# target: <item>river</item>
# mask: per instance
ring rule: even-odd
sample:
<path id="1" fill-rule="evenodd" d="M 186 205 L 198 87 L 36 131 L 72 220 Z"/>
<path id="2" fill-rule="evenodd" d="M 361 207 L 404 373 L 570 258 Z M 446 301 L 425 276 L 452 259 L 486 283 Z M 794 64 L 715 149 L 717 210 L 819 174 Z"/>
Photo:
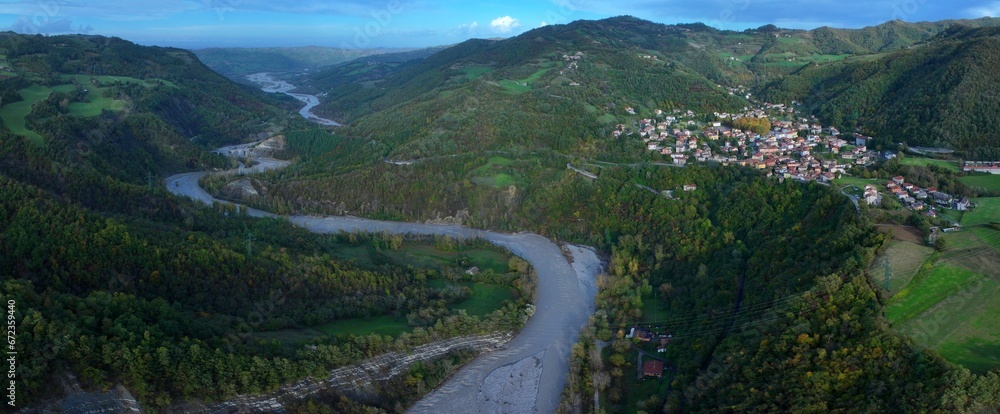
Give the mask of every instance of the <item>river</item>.
<path id="1" fill-rule="evenodd" d="M 305 104 L 303 108 L 299 111 L 300 115 L 304 118 L 322 125 L 331 126 L 342 126 L 335 121 L 317 116 L 310 110 L 319 105 L 319 98 L 314 95 L 298 93 L 290 93 L 297 87 L 283 80 L 278 80 L 273 78 L 270 73 L 262 72 L 245 76 L 248 80 L 258 85 L 263 91 L 271 93 L 284 93 L 297 99 Z"/>
<path id="2" fill-rule="evenodd" d="M 591 248 L 569 245 L 559 246 L 548 238 L 532 233 L 511 234 L 475 229 L 464 226 L 382 221 L 346 216 L 312 216 L 300 215 L 280 216 L 267 212 L 241 206 L 249 215 L 259 217 L 282 217 L 295 225 L 317 233 L 360 232 L 384 232 L 400 234 L 443 235 L 461 239 L 482 238 L 507 249 L 529 262 L 536 271 L 538 280 L 534 302 L 535 312 L 520 332 L 502 349 L 482 354 L 459 370 L 455 375 L 411 408 L 412 413 L 473 412 L 483 413 L 520 412 L 550 413 L 555 411 L 565 384 L 571 347 L 593 312 L 597 290 L 596 276 L 602 270 L 600 260 Z M 194 172 L 175 175 L 167 178 L 165 183 L 170 192 L 210 204 L 219 201 L 200 188 L 199 181 L 207 172 Z M 253 169 L 257 171 L 284 167 L 288 163 L 262 159 Z M 563 254 L 563 247 L 574 257 L 572 265 Z"/>

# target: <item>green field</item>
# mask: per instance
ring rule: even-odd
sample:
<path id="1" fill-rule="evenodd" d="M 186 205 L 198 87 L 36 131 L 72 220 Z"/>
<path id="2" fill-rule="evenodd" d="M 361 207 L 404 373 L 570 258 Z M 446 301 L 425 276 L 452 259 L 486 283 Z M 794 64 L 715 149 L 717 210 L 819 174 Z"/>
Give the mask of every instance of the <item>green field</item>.
<path id="1" fill-rule="evenodd" d="M 932 248 L 904 241 L 893 241 L 889 248 L 873 263 L 871 273 L 877 286 L 884 287 L 884 259 L 888 259 L 892 273 L 889 285 L 889 292 L 893 294 L 897 293 L 911 281 L 933 252 Z"/>
<path id="2" fill-rule="evenodd" d="M 73 74 L 64 74 L 60 77 L 67 82 L 75 82 L 86 87 L 94 86 L 101 87 L 106 87 L 118 83 L 123 83 L 138 84 L 144 87 L 150 88 L 160 84 L 176 89 L 176 85 L 169 81 L 160 79 L 143 80 L 131 77 L 125 76 L 95 75 Z M 94 85 L 95 80 L 99 85 Z"/>
<path id="3" fill-rule="evenodd" d="M 472 182 L 478 184 L 491 186 L 497 188 L 507 187 L 513 185 L 517 185 L 522 183 L 512 174 L 514 172 L 511 167 L 515 164 L 514 160 L 503 157 L 495 156 L 490 158 L 487 164 L 481 166 L 475 169 L 470 172 Z"/>
<path id="4" fill-rule="evenodd" d="M 388 261 L 398 265 L 430 268 L 440 270 L 447 268 L 458 268 L 462 270 L 475 266 L 483 270 L 489 269 L 497 273 L 508 273 L 508 261 L 512 256 L 500 251 L 484 248 L 474 248 L 462 246 L 458 246 L 453 250 L 441 250 L 436 246 L 427 242 L 406 242 L 397 250 L 378 250 L 372 245 L 365 243 L 355 246 L 345 243 L 338 243 L 327 252 L 334 258 L 352 261 L 359 266 L 369 268 Z"/>
<path id="5" fill-rule="evenodd" d="M 974 226 L 983 224 L 987 224 L 995 222 L 1000 222 L 1000 197 L 989 197 L 970 200 L 978 206 L 973 210 L 967 211 L 964 216 L 961 224 L 965 226 Z"/>
<path id="6" fill-rule="evenodd" d="M 435 288 L 443 288 L 451 286 L 469 287 L 472 291 L 472 295 L 468 298 L 459 303 L 453 305 L 450 309 L 454 311 L 463 310 L 468 314 L 474 316 L 482 316 L 491 313 L 502 306 L 503 302 L 514 299 L 514 292 L 510 287 L 498 284 L 482 283 L 476 283 L 467 281 L 451 282 L 441 279 L 433 279 L 428 282 L 429 286 Z"/>
<path id="7" fill-rule="evenodd" d="M 970 231 L 987 245 L 993 248 L 995 251 L 1000 252 L 1000 230 L 993 229 L 988 227 L 976 227 L 969 230 Z"/>
<path id="8" fill-rule="evenodd" d="M 958 165 L 956 161 L 943 160 L 928 158 L 907 156 L 901 159 L 901 163 L 904 165 L 921 166 L 927 166 L 934 165 L 951 171 L 958 172 L 959 170 Z"/>
<path id="9" fill-rule="evenodd" d="M 953 308 L 944 311 L 953 316 L 953 320 L 945 320 L 942 325 L 946 327 L 946 333 L 937 344 L 938 351 L 948 360 L 963 365 L 976 372 L 983 372 L 1000 367 L 1000 303 L 997 299 L 1000 294 L 1000 284 L 992 279 L 985 279 L 983 283 L 975 286 L 963 295 L 948 303 Z M 954 327 L 949 332 L 947 327 Z"/>
<path id="10" fill-rule="evenodd" d="M 825 63 L 832 62 L 841 61 L 852 55 L 843 54 L 839 55 L 829 55 L 813 54 L 813 55 L 799 59 L 819 63 Z"/>
<path id="11" fill-rule="evenodd" d="M 1000 368 L 1000 273 L 1000 231 L 986 227 L 967 227 L 964 231 L 943 234 L 941 238 L 946 241 L 947 251 L 941 254 L 934 265 L 923 270 L 899 293 L 891 298 L 885 315 L 897 330 L 914 338 L 919 344 L 936 350 L 946 359 L 977 372 Z M 894 275 L 900 274 L 894 266 Z M 878 275 L 877 268 L 872 274 Z"/>
<path id="12" fill-rule="evenodd" d="M 669 311 L 663 307 L 664 302 L 651 295 L 642 297 L 642 322 L 645 323 L 660 321 L 664 321 L 668 319 L 670 315 Z"/>
<path id="13" fill-rule="evenodd" d="M 1000 191 L 1000 174 L 992 174 L 988 175 L 977 175 L 965 176 L 958 179 L 967 186 L 975 188 L 982 188 L 988 191 Z"/>
<path id="14" fill-rule="evenodd" d="M 104 92 L 114 83 L 128 83 L 137 84 L 147 87 L 153 87 L 160 83 L 172 87 L 177 87 L 169 81 L 157 80 L 147 81 L 129 77 L 117 76 L 65 75 L 60 77 L 65 81 L 71 83 L 49 87 L 34 85 L 17 92 L 22 96 L 23 100 L 0 107 L 0 118 L 12 133 L 23 136 L 38 144 L 43 144 L 43 138 L 35 132 L 26 129 L 26 117 L 31 111 L 34 104 L 47 98 L 53 91 L 67 93 L 72 91 L 80 85 L 87 89 L 87 102 L 71 102 L 68 107 L 68 115 L 87 117 L 97 116 L 104 110 L 118 111 L 124 108 L 125 101 L 105 97 Z"/>
<path id="15" fill-rule="evenodd" d="M 937 210 L 939 216 L 950 219 L 955 222 L 961 223 L 965 213 L 966 212 L 952 209 L 946 209 L 942 208 Z"/>
<path id="16" fill-rule="evenodd" d="M 406 244 L 398 250 L 391 250 L 381 252 L 397 263 L 437 268 L 444 267 L 469 267 L 476 266 L 483 270 L 489 269 L 501 274 L 508 271 L 508 255 L 497 251 L 477 248 L 473 248 L 456 251 L 443 251 L 432 245 L 416 244 Z"/>
<path id="17" fill-rule="evenodd" d="M 467 79 L 472 80 L 477 79 L 487 73 L 494 71 L 495 69 L 491 67 L 485 66 L 474 66 L 470 67 L 462 68 L 461 71 L 465 73 Z"/>
<path id="18" fill-rule="evenodd" d="M 886 317 L 892 324 L 900 324 L 916 317 L 971 283 L 985 278 L 969 270 L 946 264 L 937 264 L 930 269 L 922 272 L 908 285 L 893 296 L 886 308 Z"/>
<path id="19" fill-rule="evenodd" d="M 532 84 L 538 80 L 538 79 L 552 68 L 544 68 L 537 71 L 525 79 L 517 80 L 500 80 L 499 84 L 504 88 L 506 92 L 514 94 L 521 94 L 532 90 Z"/>
<path id="20" fill-rule="evenodd" d="M 34 85 L 17 92 L 22 96 L 23 100 L 0 107 L 0 118 L 12 133 L 26 137 L 36 144 L 43 144 L 43 138 L 33 131 L 26 129 L 26 121 L 25 117 L 29 114 L 34 104 L 45 99 L 51 94 L 52 90 L 42 86 Z"/>
<path id="21" fill-rule="evenodd" d="M 314 327 L 314 329 L 327 335 L 352 334 L 362 336 L 364 335 L 375 334 L 395 336 L 411 330 L 405 319 L 397 319 L 391 316 L 378 316 L 380 317 L 345 319 L 339 320 Z"/>

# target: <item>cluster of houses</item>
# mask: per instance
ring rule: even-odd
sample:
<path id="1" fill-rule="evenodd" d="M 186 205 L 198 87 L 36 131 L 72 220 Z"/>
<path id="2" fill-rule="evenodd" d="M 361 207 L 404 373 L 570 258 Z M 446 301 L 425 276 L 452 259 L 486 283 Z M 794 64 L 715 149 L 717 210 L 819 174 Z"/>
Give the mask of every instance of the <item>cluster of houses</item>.
<path id="1" fill-rule="evenodd" d="M 950 194 L 939 191 L 936 187 L 921 188 L 905 181 L 904 176 L 895 176 L 886 185 L 886 191 L 894 196 L 907 208 L 914 211 L 921 211 L 928 210 L 929 215 L 936 216 L 931 207 L 935 205 L 962 211 L 968 210 L 970 203 L 967 197 L 958 198 L 954 197 Z M 865 201 L 869 204 L 876 204 L 869 197 L 869 187 L 874 188 L 874 186 L 868 185 L 865 191 Z"/>
<path id="2" fill-rule="evenodd" d="M 656 352 L 662 353 L 666 351 L 667 347 L 673 338 L 672 334 L 662 333 L 656 333 L 648 329 L 636 326 L 631 328 L 629 332 L 625 337 L 629 339 L 634 339 L 641 342 L 652 342 L 658 339 L 659 345 Z"/>
<path id="3" fill-rule="evenodd" d="M 724 126 L 722 121 L 704 123 L 696 121 L 693 111 L 674 110 L 670 115 L 656 109 L 654 118 L 641 119 L 632 128 L 620 123 L 611 133 L 618 139 L 636 134 L 645 144 L 647 149 L 669 157 L 674 164 L 683 165 L 691 161 L 702 162 L 713 161 L 728 165 L 732 164 L 752 167 L 767 171 L 768 175 L 805 181 L 814 180 L 827 182 L 836 178 L 852 166 L 865 166 L 877 160 L 878 154 L 866 148 L 870 138 L 859 134 L 843 135 L 835 127 L 824 127 L 804 119 L 790 122 L 772 121 L 772 130 L 762 134 Z M 737 114 L 715 113 L 715 119 L 734 120 L 747 117 L 762 118 L 773 112 L 794 112 L 794 108 L 779 104 L 766 104 L 763 108 L 749 109 Z M 628 106 L 625 111 L 632 116 L 636 111 Z M 831 153 L 834 157 L 819 157 L 821 153 Z"/>
<path id="4" fill-rule="evenodd" d="M 665 352 L 672 339 L 672 334 L 657 333 L 645 328 L 636 326 L 631 328 L 629 332 L 625 337 L 629 339 L 633 339 L 640 342 L 653 342 L 658 341 L 657 353 L 661 353 Z M 664 367 L 663 362 L 652 358 L 648 358 L 640 364 L 642 364 L 642 377 L 653 377 L 662 378 Z M 641 355 L 639 360 L 642 361 Z"/>

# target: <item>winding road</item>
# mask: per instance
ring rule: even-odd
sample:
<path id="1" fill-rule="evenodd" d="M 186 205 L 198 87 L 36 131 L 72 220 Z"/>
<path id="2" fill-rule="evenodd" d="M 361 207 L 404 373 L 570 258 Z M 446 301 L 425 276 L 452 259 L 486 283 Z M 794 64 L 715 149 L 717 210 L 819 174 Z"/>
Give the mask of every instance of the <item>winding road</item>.
<path id="1" fill-rule="evenodd" d="M 249 215 L 257 217 L 283 217 L 293 224 L 317 233 L 357 232 L 381 232 L 422 235 L 442 235 L 461 239 L 482 238 L 507 249 L 529 262 L 537 272 L 538 280 L 534 304 L 536 311 L 521 331 L 502 349 L 483 354 L 459 370 L 455 375 L 409 410 L 415 413 L 469 412 L 487 413 L 510 412 L 554 413 L 565 384 L 571 347 L 593 312 L 597 290 L 596 277 L 601 270 L 600 260 L 590 248 L 566 245 L 575 262 L 571 265 L 564 255 L 561 247 L 549 239 L 533 233 L 509 234 L 470 228 L 465 226 L 383 221 L 344 216 L 310 216 L 300 215 L 282 216 L 242 206 Z M 164 181 L 170 192 L 208 204 L 222 201 L 214 198 L 199 186 L 199 180 L 207 172 L 193 172 L 171 176 Z M 286 162 L 258 158 L 259 163 L 249 170 L 258 171 L 284 167 Z M 224 152 L 227 148 L 243 150 L 242 145 L 219 149 Z"/>

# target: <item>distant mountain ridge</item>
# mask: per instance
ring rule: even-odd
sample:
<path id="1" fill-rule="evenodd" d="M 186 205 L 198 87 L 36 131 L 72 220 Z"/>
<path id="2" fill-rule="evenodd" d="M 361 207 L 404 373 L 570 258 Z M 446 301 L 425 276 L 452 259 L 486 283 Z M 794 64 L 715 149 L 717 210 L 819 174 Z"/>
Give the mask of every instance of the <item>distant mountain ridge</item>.
<path id="1" fill-rule="evenodd" d="M 818 110 L 830 96 L 800 89 L 781 93 L 783 81 L 799 78 L 819 67 L 823 71 L 885 59 L 889 55 L 944 42 L 969 41 L 954 36 L 957 31 L 980 29 L 983 34 L 1000 25 L 1000 18 L 911 23 L 895 20 L 880 25 L 856 29 L 819 28 L 812 30 L 783 29 L 770 25 L 739 32 L 719 30 L 703 24 L 664 25 L 626 16 L 594 21 L 579 21 L 534 29 L 512 38 L 501 40 L 471 39 L 422 59 L 391 62 L 357 60 L 313 73 L 309 78 L 314 88 L 328 93 L 320 110 L 367 130 L 369 120 L 383 126 L 378 131 L 421 129 L 428 132 L 441 127 L 436 122 L 471 93 L 497 92 L 501 108 L 508 100 L 516 107 L 551 107 L 559 98 L 571 100 L 557 104 L 578 108 L 567 115 L 592 136 L 602 136 L 623 107 L 674 109 L 692 109 L 706 113 L 745 107 L 747 102 L 727 89 L 745 87 L 752 95 L 782 101 L 798 100 L 828 123 L 853 130 L 863 117 L 836 117 L 833 110 Z M 921 136 L 905 141 L 921 145 L 940 145 L 965 150 L 978 146 L 972 132 L 953 129 L 957 136 L 928 139 Z M 381 112 L 391 110 L 397 115 L 430 106 L 435 108 L 415 119 L 395 116 L 401 126 Z M 562 57 L 580 52 L 584 57 L 575 67 Z M 897 140 L 887 129 L 872 124 L 865 127 Z M 427 132 L 401 140 L 425 140 Z M 516 117 L 532 124 L 532 114 Z M 578 116 L 585 110 L 594 113 L 590 118 Z M 386 140 L 400 142 L 400 134 L 395 134 Z M 842 105 L 841 111 L 854 113 L 854 109 Z M 841 85 L 847 87 L 860 81 L 855 79 Z M 945 63 L 936 59 L 926 64 L 937 65 Z M 902 111 L 908 104 L 898 104 L 897 111 Z"/>
<path id="2" fill-rule="evenodd" d="M 324 68 L 363 57 L 420 50 L 413 48 L 343 48 L 309 46 L 305 47 L 273 47 L 251 48 L 216 48 L 198 49 L 192 51 L 201 61 L 214 70 L 233 80 L 242 81 L 245 75 L 262 72 L 296 72 Z"/>

